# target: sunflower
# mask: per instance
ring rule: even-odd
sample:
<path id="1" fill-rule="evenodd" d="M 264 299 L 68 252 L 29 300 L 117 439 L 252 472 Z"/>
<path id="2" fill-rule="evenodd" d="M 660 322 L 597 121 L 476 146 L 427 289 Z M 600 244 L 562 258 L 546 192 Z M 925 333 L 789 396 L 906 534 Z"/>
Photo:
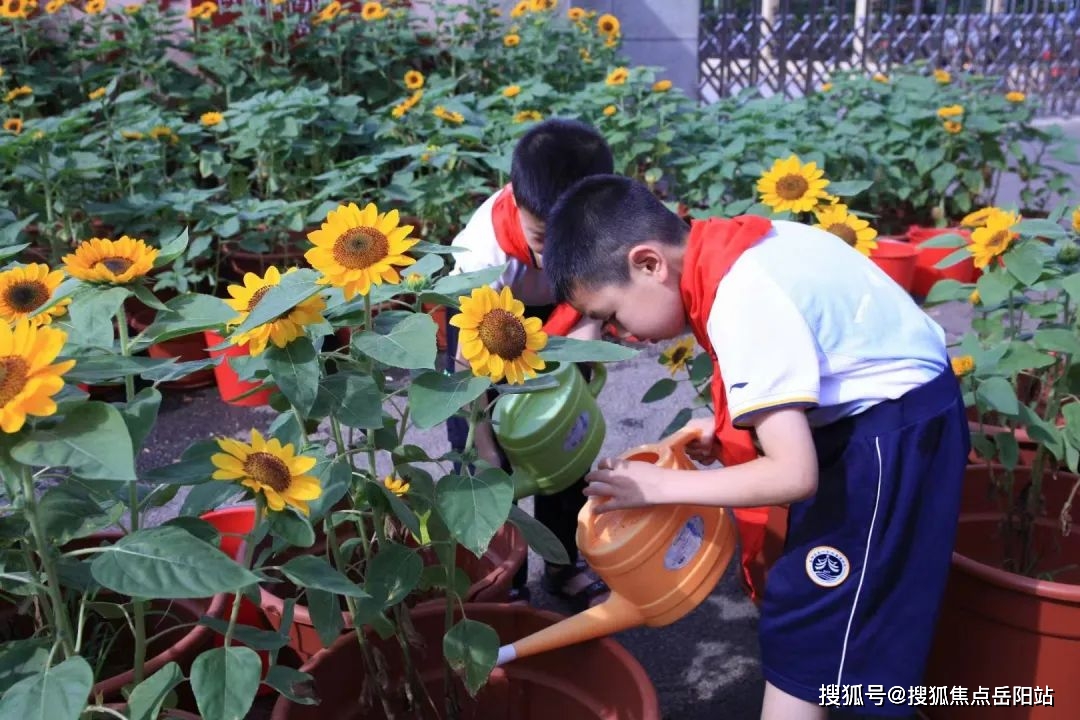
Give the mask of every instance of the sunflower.
<path id="1" fill-rule="evenodd" d="M 587 64 L 591 64 L 592 60 L 590 52 L 587 48 L 579 48 L 579 55 L 582 61 Z"/>
<path id="2" fill-rule="evenodd" d="M 876 73 L 872 76 L 872 80 L 879 83 L 886 84 L 890 81 L 885 74 L 881 73 Z"/>
<path id="3" fill-rule="evenodd" d="M 986 268 L 993 259 L 1005 253 L 1018 235 L 1014 227 L 1021 219 L 1017 213 L 1001 212 L 988 218 L 985 225 L 974 230 L 971 238 L 970 247 L 975 267 L 980 268 Z"/>
<path id="4" fill-rule="evenodd" d="M 538 110 L 524 110 L 516 113 L 513 118 L 513 123 L 522 123 L 542 120 L 543 116 Z"/>
<path id="5" fill-rule="evenodd" d="M 489 286 L 483 286 L 472 291 L 471 296 L 459 296 L 461 312 L 449 320 L 450 324 L 460 329 L 459 341 L 463 357 L 469 362 L 474 376 L 488 376 L 495 383 L 505 378 L 510 384 L 521 384 L 529 377 L 535 377 L 536 371 L 545 368 L 545 363 L 536 353 L 546 345 L 548 335 L 542 331 L 542 321 L 538 318 L 524 318 L 524 303 L 514 298 L 508 286 L 497 292 Z"/>
<path id="6" fill-rule="evenodd" d="M 200 123 L 206 127 L 213 127 L 223 122 L 224 118 L 222 113 L 214 111 L 204 112 L 200 117 Z"/>
<path id="7" fill-rule="evenodd" d="M 282 511 L 287 505 L 295 508 L 305 515 L 310 513 L 309 502 L 318 499 L 323 492 L 317 478 L 308 474 L 317 464 L 316 458 L 296 454 L 292 443 L 283 446 L 277 438 L 271 438 L 268 442 L 257 430 L 251 429 L 251 444 L 228 438 L 219 438 L 216 443 L 223 452 L 212 455 L 211 461 L 217 469 L 212 476 L 214 480 L 237 481 L 257 494 L 263 493 L 269 510 Z"/>
<path id="8" fill-rule="evenodd" d="M 521 87 L 517 85 L 510 85 L 502 90 L 502 95 L 507 98 L 512 98 L 517 96 L 521 91 Z"/>
<path id="9" fill-rule="evenodd" d="M 567 15 L 569 20 L 576 22 L 578 22 L 584 19 L 586 15 L 585 9 L 578 7 L 569 7 Z"/>
<path id="10" fill-rule="evenodd" d="M 621 36 L 615 33 L 614 35 L 608 36 L 604 42 L 604 48 L 612 48 L 616 47 Z"/>
<path id="11" fill-rule="evenodd" d="M 210 0 L 206 0 L 198 5 L 189 9 L 186 14 L 187 19 L 209 19 L 218 12 L 218 5 Z"/>
<path id="12" fill-rule="evenodd" d="M 128 5 L 123 8 L 123 12 L 127 15 L 131 16 L 139 13 L 143 6 L 141 3 L 137 4 Z"/>
<path id="13" fill-rule="evenodd" d="M 503 38 L 503 42 L 504 46 L 509 47 L 517 47 L 520 43 L 520 36 L 512 33 L 507 35 Z"/>
<path id="14" fill-rule="evenodd" d="M 53 415 L 58 408 L 51 397 L 62 389 L 64 382 L 61 376 L 75 365 L 74 359 L 52 364 L 61 351 L 68 336 L 63 331 L 49 327 L 36 327 L 25 319 L 20 319 L 12 326 L 0 322 L 0 429 L 7 433 L 17 433 L 25 423 L 27 414 L 42 417 Z"/>
<path id="15" fill-rule="evenodd" d="M 33 94 L 33 89 L 29 86 L 24 85 L 14 88 L 5 95 L 4 101 L 9 103 L 18 98 L 27 95 Z"/>
<path id="16" fill-rule="evenodd" d="M 603 108 L 602 114 L 608 117 L 612 116 L 616 114 L 618 109 L 615 105 L 608 105 Z"/>
<path id="17" fill-rule="evenodd" d="M 949 119 L 963 115 L 964 111 L 963 106 L 954 104 L 955 105 L 940 107 L 937 111 L 938 117 L 942 119 Z"/>
<path id="18" fill-rule="evenodd" d="M 342 10 L 342 4 L 337 0 L 333 0 L 321 9 L 315 16 L 314 21 L 316 23 L 330 22 L 340 14 Z"/>
<path id="19" fill-rule="evenodd" d="M 89 282 L 101 282 L 115 284 L 126 284 L 144 276 L 151 270 L 159 250 L 147 246 L 143 240 L 131 238 L 125 235 L 115 242 L 109 239 L 93 238 L 83 242 L 76 248 L 74 253 L 64 256 L 63 261 L 69 274 L 81 280 Z"/>
<path id="20" fill-rule="evenodd" d="M 1080 233 L 1080 205 L 1072 212 L 1071 219 L 1072 228 L 1076 233 Z"/>
<path id="21" fill-rule="evenodd" d="M 981 297 L 978 290 L 974 289 L 970 294 L 968 298 L 969 303 L 974 306 L 981 304 Z"/>
<path id="22" fill-rule="evenodd" d="M 464 122 L 464 117 L 462 114 L 455 111 L 448 111 L 442 105 L 434 107 L 433 114 L 441 119 L 454 124 L 460 124 Z"/>
<path id="23" fill-rule="evenodd" d="M 957 377 L 961 377 L 972 372 L 974 368 L 974 360 L 971 355 L 955 356 L 950 359 L 950 364 L 954 373 Z"/>
<path id="24" fill-rule="evenodd" d="M 537 13 L 554 9 L 557 6 L 558 0 L 530 0 L 530 8 L 532 11 Z"/>
<path id="25" fill-rule="evenodd" d="M 315 246 L 304 255 L 307 261 L 324 276 L 318 282 L 342 288 L 346 300 L 351 300 L 356 294 L 367 295 L 372 284 L 399 283 L 401 278 L 396 267 L 406 267 L 414 264 L 416 260 L 404 254 L 419 240 L 408 237 L 414 227 L 410 225 L 399 226 L 399 215 L 396 209 L 380 215 L 376 204 L 370 203 L 361 211 L 354 202 L 330 211 L 321 228 L 308 234 L 308 238 Z"/>
<path id="26" fill-rule="evenodd" d="M 385 488 L 395 495 L 400 496 L 406 495 L 410 489 L 410 483 L 397 476 L 391 475 L 383 478 L 383 484 Z"/>
<path id="27" fill-rule="evenodd" d="M 660 356 L 660 364 L 668 367 L 672 376 L 676 375 L 679 371 L 685 369 L 692 358 L 695 345 L 695 340 L 691 337 L 686 337 L 665 349 Z"/>
<path id="28" fill-rule="evenodd" d="M 990 218 L 1005 212 L 997 207 L 990 206 L 977 210 L 966 215 L 960 222 L 960 226 L 974 228 L 985 226 Z"/>
<path id="29" fill-rule="evenodd" d="M 25 266 L 18 266 L 0 273 L 0 318 L 11 324 L 26 318 L 33 327 L 49 324 L 53 318 L 64 314 L 71 298 L 66 298 L 44 312 L 38 314 L 36 310 L 47 303 L 63 280 L 64 274 L 61 270 L 52 271 L 44 264 L 33 263 Z"/>
<path id="30" fill-rule="evenodd" d="M 408 70 L 404 76 L 404 84 L 407 89 L 412 90 L 417 90 L 423 87 L 425 83 L 425 77 L 421 72 L 414 70 Z"/>
<path id="31" fill-rule="evenodd" d="M 878 246 L 874 239 L 877 235 L 877 231 L 871 227 L 867 221 L 848 212 L 848 208 L 842 204 L 821 206 L 816 212 L 818 223 L 815 227 L 825 230 L 839 237 L 864 255 L 869 256 L 871 251 Z"/>
<path id="32" fill-rule="evenodd" d="M 150 131 L 150 137 L 156 140 L 168 140 L 175 144 L 178 140 L 178 138 L 169 127 L 160 125 L 153 127 Z"/>
<path id="33" fill-rule="evenodd" d="M 45 6 L 45 11 L 47 15 L 52 15 L 60 11 L 66 4 L 66 0 L 49 0 Z"/>
<path id="34" fill-rule="evenodd" d="M 15 117 L 17 118 L 9 118 L 4 121 L 3 126 L 4 130 L 13 134 L 17 135 L 21 133 L 23 129 L 23 119 Z"/>
<path id="35" fill-rule="evenodd" d="M 1023 92 L 1015 91 L 1011 91 L 1004 96 L 1006 100 L 1011 103 L 1020 103 L 1025 102 L 1026 96 Z"/>
<path id="36" fill-rule="evenodd" d="M 361 10 L 361 16 L 364 21 L 371 21 L 380 20 L 384 18 L 389 14 L 389 10 L 385 9 L 380 2 L 365 2 Z"/>
<path id="37" fill-rule="evenodd" d="M 121 130 L 121 137 L 126 140 L 138 141 L 144 139 L 144 135 L 141 131 Z"/>
<path id="38" fill-rule="evenodd" d="M 963 124 L 959 122 L 950 120 L 946 120 L 943 124 L 943 127 L 945 131 L 951 134 L 957 134 L 961 132 L 963 128 Z"/>
<path id="39" fill-rule="evenodd" d="M 611 86 L 622 85 L 628 80 L 629 73 L 626 67 L 618 67 L 609 73 L 605 80 L 606 85 Z"/>
<path id="40" fill-rule="evenodd" d="M 510 14 L 512 18 L 518 18 L 523 16 L 530 11 L 530 4 L 528 0 L 523 0 L 515 5 Z"/>
<path id="41" fill-rule="evenodd" d="M 935 69 L 933 72 L 933 78 L 940 84 L 949 84 L 951 81 L 951 74 L 947 70 L 941 69 Z"/>
<path id="42" fill-rule="evenodd" d="M 37 4 L 36 0 L 3 0 L 0 4 L 0 17 L 4 17 L 12 19 L 28 19 L 36 8 Z"/>
<path id="43" fill-rule="evenodd" d="M 314 296 L 303 301 L 283 315 L 230 338 L 232 344 L 238 346 L 246 345 L 250 356 L 258 356 L 264 352 L 269 341 L 281 349 L 304 333 L 305 326 L 325 322 L 321 314 L 326 305 L 322 297 Z M 243 285 L 229 285 L 227 290 L 232 299 L 224 301 L 239 315 L 228 324 L 234 326 L 242 324 L 269 290 L 280 283 L 282 275 L 276 267 L 270 267 L 262 278 L 253 273 L 246 273 L 243 279 Z M 293 272 L 294 267 L 285 273 Z"/>
<path id="44" fill-rule="evenodd" d="M 617 17 L 611 14 L 602 14 L 597 21 L 597 29 L 602 35 L 609 36 L 617 36 L 620 32 L 620 23 Z"/>
<path id="45" fill-rule="evenodd" d="M 105 87 L 99 87 L 88 93 L 88 98 L 91 100 L 97 100 L 104 97 L 107 91 Z"/>
<path id="46" fill-rule="evenodd" d="M 665 79 L 655 82 L 652 87 L 652 91 L 657 92 L 666 92 L 671 89 L 673 84 L 670 80 Z"/>
<path id="47" fill-rule="evenodd" d="M 833 83 L 829 82 L 825 82 L 820 87 L 820 91 L 825 92 L 830 92 L 833 88 Z"/>
<path id="48" fill-rule="evenodd" d="M 104 11 L 106 7 L 106 0 L 88 0 L 84 7 L 84 11 L 89 15 L 97 15 Z"/>
<path id="49" fill-rule="evenodd" d="M 788 210 L 795 212 L 811 211 L 827 194 L 824 189 L 830 182 L 823 177 L 824 171 L 818 168 L 813 161 L 803 165 L 795 154 L 785 159 L 779 159 L 774 162 L 771 168 L 758 180 L 757 189 L 762 195 L 762 202 L 777 212 Z"/>

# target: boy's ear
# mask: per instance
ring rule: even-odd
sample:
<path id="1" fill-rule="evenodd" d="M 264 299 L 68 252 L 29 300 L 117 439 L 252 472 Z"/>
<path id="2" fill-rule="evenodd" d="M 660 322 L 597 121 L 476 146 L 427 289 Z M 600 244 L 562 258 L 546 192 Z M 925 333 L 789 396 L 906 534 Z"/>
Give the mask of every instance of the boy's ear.
<path id="1" fill-rule="evenodd" d="M 628 260 L 632 271 L 642 272 L 661 281 L 665 279 L 668 273 L 668 264 L 667 259 L 661 251 L 653 245 L 643 243 L 631 247 L 628 253 Z"/>

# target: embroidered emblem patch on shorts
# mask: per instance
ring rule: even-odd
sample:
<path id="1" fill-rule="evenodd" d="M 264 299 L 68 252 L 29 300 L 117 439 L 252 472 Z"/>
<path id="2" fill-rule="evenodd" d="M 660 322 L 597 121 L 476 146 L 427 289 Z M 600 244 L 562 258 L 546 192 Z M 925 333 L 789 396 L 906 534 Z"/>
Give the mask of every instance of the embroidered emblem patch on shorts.
<path id="1" fill-rule="evenodd" d="M 846 580 L 850 572 L 850 564 L 845 554 L 832 546 L 816 546 L 807 553 L 805 565 L 806 572 L 810 579 L 819 586 L 829 588 L 838 586 Z"/>

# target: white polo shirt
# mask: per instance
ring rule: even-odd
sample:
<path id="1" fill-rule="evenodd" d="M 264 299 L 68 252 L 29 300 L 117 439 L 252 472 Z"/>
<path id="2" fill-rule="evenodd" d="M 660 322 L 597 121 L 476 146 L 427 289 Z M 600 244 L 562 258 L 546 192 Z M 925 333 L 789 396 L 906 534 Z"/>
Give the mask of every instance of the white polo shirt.
<path id="1" fill-rule="evenodd" d="M 471 272 L 506 265 L 505 270 L 491 286 L 497 291 L 508 286 L 516 298 L 530 306 L 542 306 L 555 304 L 554 288 L 541 270 L 507 255 L 498 244 L 492 218 L 492 211 L 498 191 L 479 207 L 453 241 L 452 246 L 466 249 L 470 252 L 454 254 L 456 262 L 451 274 Z"/>
<path id="2" fill-rule="evenodd" d="M 870 260 L 827 231 L 794 222 L 774 221 L 774 229 L 762 241 L 742 254 L 719 285 L 706 328 L 722 370 L 730 412 L 736 426 L 748 427 L 755 413 L 783 406 L 805 406 L 811 426 L 820 426 L 857 413 L 883 401 L 896 398 L 938 376 L 948 366 L 944 330 L 914 303 L 910 296 Z"/>

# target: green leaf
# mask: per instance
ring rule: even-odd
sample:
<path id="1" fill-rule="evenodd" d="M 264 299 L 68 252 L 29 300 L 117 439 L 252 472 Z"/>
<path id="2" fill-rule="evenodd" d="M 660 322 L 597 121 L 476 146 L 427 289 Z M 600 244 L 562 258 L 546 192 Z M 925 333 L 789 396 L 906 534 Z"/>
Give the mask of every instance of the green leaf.
<path id="1" fill-rule="evenodd" d="M 370 599 L 369 594 L 327 563 L 323 558 L 311 555 L 303 555 L 288 561 L 281 569 L 282 573 L 291 581 L 300 587 L 313 588 L 336 594 L 362 599 Z"/>
<path id="2" fill-rule="evenodd" d="M 456 299 L 462 296 L 469 296 L 472 290 L 486 285 L 489 286 L 500 278 L 506 268 L 505 264 L 499 266 L 487 268 L 477 271 L 447 276 L 439 279 L 432 288 L 433 292 Z"/>
<path id="3" fill-rule="evenodd" d="M 1015 229 L 1021 236 L 1034 238 L 1037 237 L 1044 237 L 1050 239 L 1056 239 L 1066 236 L 1066 231 L 1062 226 L 1055 222 L 1045 219 L 1024 219 L 1017 225 Z"/>
<path id="4" fill-rule="evenodd" d="M 1044 255 L 1034 243 L 1027 242 L 1014 245 L 1005 255 L 1004 260 L 1007 271 L 1011 274 L 1024 286 L 1029 287 L 1037 282 L 1042 273 L 1045 260 Z"/>
<path id="5" fill-rule="evenodd" d="M 940 248 L 944 249 L 953 248 L 965 248 L 969 245 L 970 240 L 956 233 L 946 233 L 937 235 L 919 243 L 918 247 L 923 248 Z M 970 258 L 970 253 L 966 256 Z"/>
<path id="6" fill-rule="evenodd" d="M 873 184 L 872 181 L 862 180 L 830 182 L 828 186 L 828 192 L 833 195 L 843 198 L 851 197 L 859 194 L 870 188 Z"/>
<path id="7" fill-rule="evenodd" d="M 281 665 L 273 665 L 269 669 L 263 682 L 294 703 L 304 705 L 313 705 L 319 702 L 315 694 L 312 676 L 290 667 Z"/>
<path id="8" fill-rule="evenodd" d="M 76 296 L 69 307 L 72 330 L 69 334 L 68 341 L 73 344 L 110 348 L 114 347 L 114 319 L 122 303 L 131 293 L 127 287 L 110 287 L 105 289 L 100 286 L 88 286 Z"/>
<path id="9" fill-rule="evenodd" d="M 345 626 L 345 622 L 338 596 L 332 593 L 308 587 L 305 591 L 309 615 L 322 644 L 327 648 L 340 636 Z"/>
<path id="10" fill-rule="evenodd" d="M 115 407 L 101 402 L 88 402 L 74 408 L 59 425 L 49 430 L 35 431 L 12 449 L 12 457 L 25 465 L 67 467 L 79 477 L 90 480 L 135 481 L 136 477 L 132 441 L 123 417 Z"/>
<path id="11" fill-rule="evenodd" d="M 1074 303 L 1080 298 L 1080 273 L 1074 273 L 1061 279 L 1059 282 L 1063 289 L 1070 297 Z"/>
<path id="12" fill-rule="evenodd" d="M 996 446 L 996 451 L 995 456 L 1007 469 L 1011 469 L 1015 468 L 1019 459 L 1019 445 L 1014 434 L 1006 432 L 996 434 L 993 439 Z"/>
<path id="13" fill-rule="evenodd" d="M 968 300 L 972 292 L 972 286 L 950 278 L 944 278 L 934 283 L 924 301 L 924 305 L 930 305 L 962 300 Z"/>
<path id="14" fill-rule="evenodd" d="M 365 590 L 385 609 L 400 602 L 419 584 L 424 564 L 418 553 L 414 550 L 397 543 L 387 542 L 380 544 L 368 567 L 365 577 Z"/>
<path id="15" fill-rule="evenodd" d="M 286 632 L 280 631 L 264 630 L 238 623 L 234 628 L 233 637 L 237 643 L 251 648 L 258 651 L 268 651 L 280 649 L 288 644 L 290 638 Z M 228 630 L 229 624 L 228 619 L 204 616 L 199 620 L 200 624 L 210 628 L 224 636 Z"/>
<path id="16" fill-rule="evenodd" d="M 176 662 L 170 662 L 134 688 L 128 700 L 128 708 L 127 713 L 130 720 L 157 720 L 163 704 L 172 690 L 184 681 L 184 676 Z"/>
<path id="17" fill-rule="evenodd" d="M 688 408 L 682 408 L 677 413 L 670 423 L 660 434 L 659 439 L 665 438 L 680 429 L 688 423 L 692 416 L 692 411 Z"/>
<path id="18" fill-rule="evenodd" d="M 1011 375 L 1026 370 L 1048 367 L 1056 362 L 1054 357 L 1045 352 L 1037 350 L 1027 342 L 1013 341 L 1008 346 L 1007 352 L 997 364 L 997 372 Z M 978 363 L 975 368 L 978 370 Z"/>
<path id="19" fill-rule="evenodd" d="M 552 531 L 518 506 L 514 504 L 510 510 L 509 521 L 522 533 L 530 548 L 534 549 L 546 562 L 561 565 L 567 565 L 570 561 L 566 550 L 562 543 Z"/>
<path id="20" fill-rule="evenodd" d="M 93 685 L 93 673 L 87 661 L 80 656 L 74 656 L 61 663 L 22 680 L 11 687 L 0 700 L 0 717 L 39 720 L 79 720 Z"/>
<path id="21" fill-rule="evenodd" d="M 155 388 L 145 388 L 135 395 L 131 403 L 126 405 L 121 411 L 126 424 L 135 450 L 141 450 L 146 438 L 152 430 L 157 419 L 162 399 L 161 393 Z"/>
<path id="22" fill-rule="evenodd" d="M 678 387 L 678 383 L 674 380 L 670 378 L 662 378 L 654 383 L 646 392 L 641 399 L 641 403 L 649 403 L 658 401 L 666 398 L 676 391 Z"/>
<path id="23" fill-rule="evenodd" d="M 102 383 L 110 383 L 118 384 L 127 376 L 142 376 L 154 371 L 176 365 L 176 358 L 125 357 L 117 355 L 100 355 L 78 358 L 76 366 L 64 375 L 67 382 Z"/>
<path id="24" fill-rule="evenodd" d="M 150 289 L 143 285 L 139 284 L 134 284 L 129 286 L 136 298 L 145 305 L 159 311 L 167 311 L 168 307 L 157 298 Z"/>
<path id="25" fill-rule="evenodd" d="M 25 249 L 30 246 L 30 243 L 22 243 L 15 245 L 3 245 L 0 249 L 0 261 L 5 261 L 16 256 Z M 11 226 L 10 225 L 3 228 L 3 231 L 0 231 L 0 237 L 5 237 L 10 235 Z M 29 224 L 30 220 L 28 219 L 20 222 L 20 228 Z"/>
<path id="26" fill-rule="evenodd" d="M 257 577 L 223 553 L 216 547 L 202 541 L 180 528 L 171 525 L 141 530 L 126 536 L 107 548 L 92 561 L 91 568 L 94 579 L 104 587 L 134 598 L 188 599 L 210 597 L 215 594 L 235 591 L 258 581 Z"/>
<path id="27" fill-rule="evenodd" d="M 309 502 L 309 521 L 313 523 L 319 522 L 341 498 L 348 492 L 352 478 L 352 467 L 348 456 L 339 455 L 331 459 L 322 456 L 320 452 L 311 451 L 304 453 L 318 458 L 319 462 L 311 472 L 319 481 L 322 491 L 321 496 L 317 499 Z"/>
<path id="28" fill-rule="evenodd" d="M 638 354 L 637 350 L 605 341 L 590 341 L 561 337 L 549 337 L 547 344 L 539 353 L 545 361 L 554 362 L 613 362 L 631 359 Z"/>
<path id="29" fill-rule="evenodd" d="M 194 443 L 186 449 L 180 459 L 175 463 L 150 470 L 145 473 L 146 479 L 154 483 L 184 485 L 193 485 L 208 482 L 216 468 L 211 461 L 211 457 L 215 454 L 223 452 L 215 440 L 205 440 Z"/>
<path id="30" fill-rule="evenodd" d="M 233 646 L 217 648 L 205 651 L 194 660 L 191 670 L 191 682 L 200 714 L 204 720 L 243 720 L 247 715 L 253 703 L 260 683 L 261 661 L 257 653 L 250 648 Z"/>
<path id="31" fill-rule="evenodd" d="M 285 540 L 290 546 L 308 548 L 315 543 L 315 533 L 309 521 L 298 512 L 287 506 L 284 510 L 270 513 L 270 532 L 275 536 Z"/>
<path id="32" fill-rule="evenodd" d="M 329 413 L 347 427 L 363 429 L 377 429 L 383 427 L 382 395 L 374 380 L 370 375 L 353 372 L 339 372 L 321 379 L 321 390 L 329 398 L 330 406 Z"/>
<path id="33" fill-rule="evenodd" d="M 271 345 L 265 353 L 266 364 L 279 389 L 302 416 L 307 417 L 314 405 L 319 388 L 320 368 L 318 356 L 310 339 L 306 337 L 299 337 L 281 348 Z"/>
<path id="34" fill-rule="evenodd" d="M 96 501 L 69 485 L 60 485 L 51 488 L 40 498 L 37 510 L 41 519 L 45 535 L 54 546 L 62 546 L 72 540 L 88 536 L 114 526 L 126 510 L 121 503 L 112 502 L 105 509 Z"/>
<path id="35" fill-rule="evenodd" d="M 199 333 L 205 330 L 220 328 L 238 316 L 222 299 L 213 296 L 201 294 L 184 294 L 170 300 L 166 305 L 169 311 L 163 311 L 157 315 L 153 323 L 145 330 L 139 336 L 146 346 L 178 337 Z"/>
<path id="36" fill-rule="evenodd" d="M 302 269 L 282 274 L 280 283 L 270 288 L 243 322 L 233 332 L 238 334 L 246 332 L 260 325 L 267 323 L 284 314 L 305 300 L 319 293 L 321 288 L 316 283 L 318 276 L 312 269 Z"/>
<path id="37" fill-rule="evenodd" d="M 1019 403 L 1014 389 L 1006 379 L 999 377 L 992 377 L 978 383 L 975 389 L 976 398 L 981 405 L 1010 416 L 1016 416 L 1019 411 Z"/>
<path id="38" fill-rule="evenodd" d="M 180 515 L 193 516 L 201 515 L 210 510 L 223 506 L 234 497 L 246 491 L 234 482 L 213 481 L 195 485 L 186 496 L 180 510 Z"/>
<path id="39" fill-rule="evenodd" d="M 462 677 L 469 693 L 474 696 L 484 685 L 495 666 L 499 645 L 499 639 L 494 629 L 487 625 L 474 620 L 462 619 L 447 632 L 443 639 L 443 649 L 444 657 L 450 667 Z"/>
<path id="40" fill-rule="evenodd" d="M 28 677 L 39 674 L 46 666 L 49 657 L 50 643 L 46 637 L 38 637 L 21 640 L 8 639 L 0 645 L 0 696 L 4 695 L 14 684 Z"/>
<path id="41" fill-rule="evenodd" d="M 436 505 L 442 519 L 454 537 L 478 558 L 486 552 L 493 536 L 507 521 L 514 496 L 514 486 L 509 476 L 499 468 L 490 468 L 478 473 L 475 477 L 452 475 L 442 478 L 436 485 Z"/>
<path id="42" fill-rule="evenodd" d="M 996 268 L 982 274 L 978 279 L 976 285 L 982 303 L 987 306 L 994 306 L 1006 302 L 1010 294 L 1016 287 L 1016 282 L 1012 275 L 1002 269 Z"/>
<path id="43" fill-rule="evenodd" d="M 186 250 L 188 245 L 189 239 L 188 229 L 186 227 L 179 235 L 163 243 L 155 260 L 154 267 L 162 267 L 170 263 L 182 255 Z"/>
<path id="44" fill-rule="evenodd" d="M 952 267 L 962 262 L 968 261 L 972 258 L 970 251 L 966 248 L 962 248 L 949 254 L 934 264 L 933 268 L 944 269 Z"/>
<path id="45" fill-rule="evenodd" d="M 412 418 L 418 428 L 424 429 L 436 426 L 455 414 L 463 407 L 482 395 L 491 385 L 489 378 L 473 376 L 471 372 L 466 370 L 449 376 L 437 371 L 425 372 L 414 378 L 408 388 L 409 407 L 412 411 Z"/>
<path id="46" fill-rule="evenodd" d="M 392 367 L 407 369 L 434 369 L 437 350 L 436 338 L 437 328 L 433 319 L 427 313 L 408 313 L 385 334 L 367 331 L 354 336 L 352 340 L 352 348 L 356 351 Z"/>
<path id="47" fill-rule="evenodd" d="M 1034 345 L 1041 350 L 1060 353 L 1065 353 L 1080 357 L 1080 340 L 1074 330 L 1062 329 L 1037 329 L 1034 334 Z"/>

